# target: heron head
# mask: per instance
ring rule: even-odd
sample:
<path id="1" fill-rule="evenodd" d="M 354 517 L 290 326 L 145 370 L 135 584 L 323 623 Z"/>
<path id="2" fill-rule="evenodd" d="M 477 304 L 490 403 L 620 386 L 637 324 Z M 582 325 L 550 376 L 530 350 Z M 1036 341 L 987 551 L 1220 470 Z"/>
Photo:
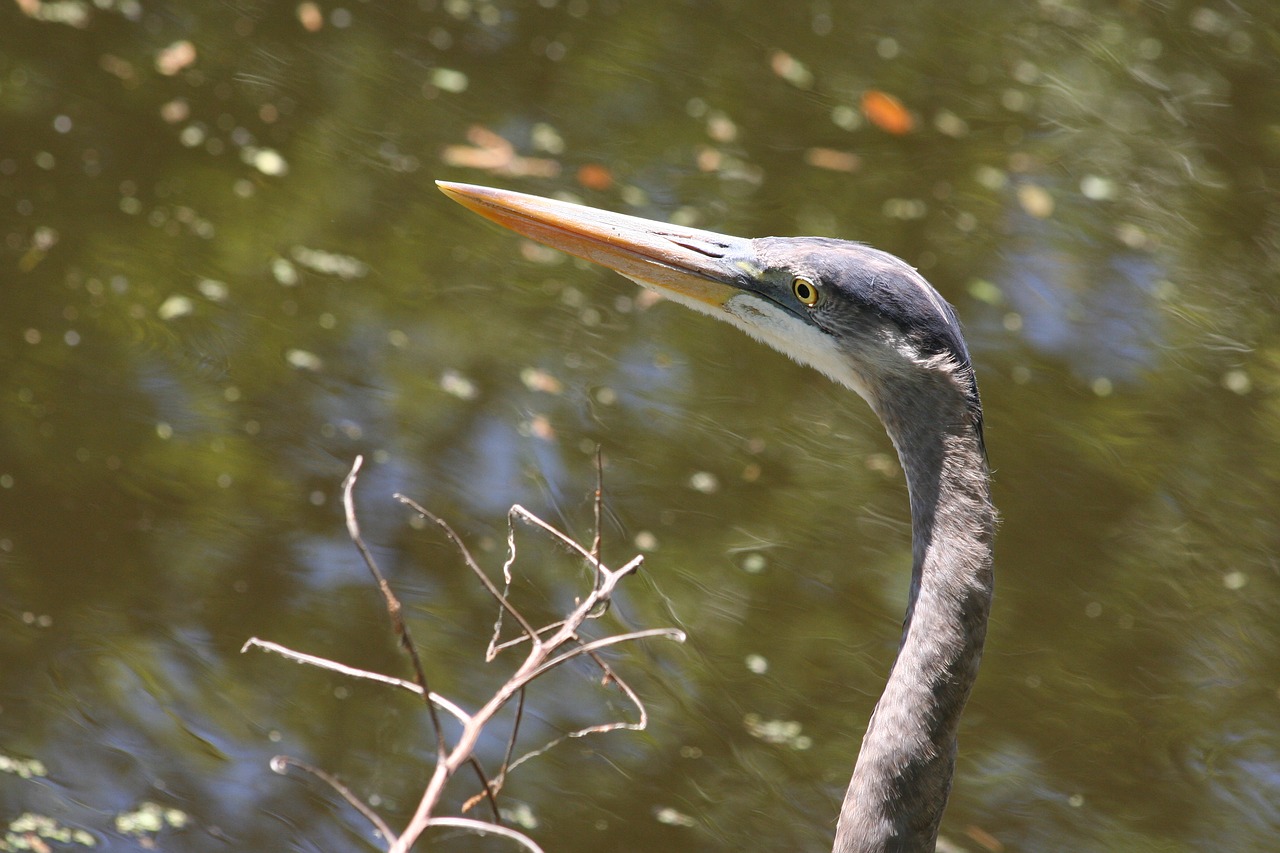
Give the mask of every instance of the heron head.
<path id="1" fill-rule="evenodd" d="M 437 182 L 443 193 L 485 217 L 530 238 L 610 268 L 672 300 L 729 322 L 783 353 L 859 393 L 886 420 L 895 394 L 954 390 L 981 440 L 981 408 L 971 362 L 953 309 L 914 268 L 894 256 L 855 242 L 819 237 L 773 237 L 746 239 L 619 214 L 561 201 L 473 185 Z"/>

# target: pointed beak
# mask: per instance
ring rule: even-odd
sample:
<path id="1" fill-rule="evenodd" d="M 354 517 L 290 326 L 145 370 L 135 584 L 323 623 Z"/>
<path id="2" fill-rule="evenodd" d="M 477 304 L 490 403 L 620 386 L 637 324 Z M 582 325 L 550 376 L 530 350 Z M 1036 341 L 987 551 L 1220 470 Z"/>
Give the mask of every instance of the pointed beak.
<path id="1" fill-rule="evenodd" d="M 753 261 L 752 241 L 698 229 L 683 227 L 536 196 L 467 184 L 436 181 L 443 193 L 475 212 L 533 240 L 612 269 L 637 282 L 681 302 L 721 307 L 762 273 Z"/>

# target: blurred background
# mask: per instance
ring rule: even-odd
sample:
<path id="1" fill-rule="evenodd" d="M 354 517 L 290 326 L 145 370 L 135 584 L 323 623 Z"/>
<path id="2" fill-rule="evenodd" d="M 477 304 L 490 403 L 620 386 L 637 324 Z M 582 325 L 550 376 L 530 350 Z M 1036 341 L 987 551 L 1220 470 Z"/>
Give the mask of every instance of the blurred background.
<path id="1" fill-rule="evenodd" d="M 518 769 L 505 791 L 506 814 L 549 851 L 825 850 L 867 718 L 895 653 L 911 561 L 906 490 L 888 439 L 860 400 L 726 326 L 649 298 L 625 280 L 502 232 L 438 194 L 433 179 L 485 183 L 746 236 L 816 234 L 862 240 L 905 257 L 958 307 L 979 372 L 998 507 L 997 595 L 983 672 L 966 715 L 944 851 L 1274 850 L 1280 820 L 1280 8 L 1269 2 L 1031 2 L 679 0 L 467 0 L 168 3 L 145 0 L 19 0 L 0 4 L 0 803 L 7 850 L 26 844 L 205 851 L 371 849 L 366 821 L 315 779 L 270 772 L 278 752 L 324 767 L 402 826 L 429 776 L 433 738 L 418 700 L 239 648 L 251 635 L 408 678 L 379 599 L 343 530 L 338 488 L 356 453 L 368 458 L 356 496 L 369 542 L 404 602 L 435 688 L 471 709 L 487 698 L 510 664 L 480 662 L 495 611 L 452 547 L 390 498 L 399 490 L 447 518 L 495 576 L 506 554 L 506 508 L 517 501 L 584 542 L 591 538 L 595 447 L 605 458 L 604 558 L 646 556 L 600 630 L 678 626 L 690 640 L 628 646 L 609 657 L 648 702 L 649 729 L 574 740 Z M 525 746 L 629 712 L 584 666 L 537 685 L 529 697 Z M 582 566 L 530 530 L 519 530 L 518 599 L 532 614 L 550 616 L 586 587 Z M 438 831 L 440 849 L 507 850 L 511 845 Z M 506 735 L 495 729 L 480 751 L 494 761 Z"/>

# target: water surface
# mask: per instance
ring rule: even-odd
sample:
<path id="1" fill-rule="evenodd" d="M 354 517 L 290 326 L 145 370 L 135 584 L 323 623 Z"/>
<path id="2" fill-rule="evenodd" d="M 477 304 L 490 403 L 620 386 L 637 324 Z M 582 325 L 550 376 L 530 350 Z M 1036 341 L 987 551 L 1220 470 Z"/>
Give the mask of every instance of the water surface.
<path id="1" fill-rule="evenodd" d="M 547 851 L 824 850 L 860 738 L 895 651 L 911 557 L 905 487 L 884 432 L 860 400 L 723 325 L 643 297 L 632 284 L 496 230 L 435 192 L 433 179 L 487 183 L 747 236 L 813 233 L 867 241 L 914 263 L 959 310 L 980 376 L 998 507 L 997 595 L 984 667 L 963 725 L 958 772 L 942 833 L 949 851 L 1268 850 L 1280 830 L 1280 427 L 1280 114 L 1277 12 L 1268 4 L 837 2 L 531 2 L 175 4 L 24 1 L 0 7 L 0 717 L 0 818 L 41 815 L 110 849 L 135 849 L 137 832 L 169 850 L 325 850 L 370 848 L 369 824 L 316 779 L 270 772 L 278 752 L 324 767 L 400 827 L 429 775 L 433 740 L 420 703 L 384 689 L 239 649 L 251 635 L 408 678 L 377 594 L 343 530 L 338 486 L 357 453 L 367 461 L 356 495 L 368 540 L 404 603 L 435 689 L 474 709 L 504 676 L 480 660 L 495 611 L 450 545 L 390 498 L 402 491 L 451 521 L 492 574 L 504 560 L 507 506 L 521 503 L 585 542 L 592 537 L 595 448 L 605 456 L 604 558 L 616 565 L 643 551 L 647 564 L 618 599 L 605 628 L 681 627 L 689 642 L 637 644 L 610 658 L 648 702 L 649 729 L 573 740 L 513 773 L 502 804 Z M 531 692 L 527 745 L 629 711 L 581 666 Z M 582 566 L 525 529 L 518 594 L 532 614 L 551 615 L 583 591 Z M 153 832 L 118 820 L 150 803 L 175 811 Z M 511 849 L 463 835 L 454 849 Z M 480 750 L 493 763 L 504 746 L 496 730 Z"/>

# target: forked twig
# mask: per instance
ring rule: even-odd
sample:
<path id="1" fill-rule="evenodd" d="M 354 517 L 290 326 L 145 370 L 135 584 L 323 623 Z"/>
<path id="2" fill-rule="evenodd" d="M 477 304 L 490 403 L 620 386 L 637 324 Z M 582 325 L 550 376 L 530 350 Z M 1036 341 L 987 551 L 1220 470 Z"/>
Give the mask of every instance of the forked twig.
<path id="1" fill-rule="evenodd" d="M 538 633 L 517 609 L 512 606 L 503 594 L 499 592 L 493 583 L 479 566 L 461 539 L 447 522 L 435 515 L 407 496 L 398 493 L 392 496 L 426 519 L 438 525 L 462 555 L 467 566 L 474 572 L 488 592 L 498 601 L 503 611 L 511 614 L 517 621 L 530 639 L 536 643 L 538 639 Z"/>
<path id="2" fill-rule="evenodd" d="M 402 647 L 410 657 L 416 678 L 422 689 L 435 734 L 438 761 L 446 755 L 447 748 L 435 705 L 430 699 L 430 691 L 424 669 L 407 626 L 403 619 L 401 604 L 382 574 L 361 535 L 352 496 L 358 473 L 363 464 L 363 456 L 357 455 L 350 471 L 342 484 L 343 504 L 348 532 L 383 595 L 394 631 Z"/>
<path id="3" fill-rule="evenodd" d="M 541 853 L 539 846 L 521 832 L 498 824 L 497 796 L 511 770 L 569 738 L 621 729 L 642 730 L 648 723 L 647 711 L 639 696 L 598 653 L 603 649 L 632 640 L 661 636 L 683 642 L 684 633 L 674 629 L 648 629 L 585 639 L 578 633 L 586 621 L 603 616 L 617 584 L 640 568 L 641 556 L 614 571 L 600 562 L 603 479 L 601 457 L 597 449 L 597 482 L 594 511 L 596 530 L 589 550 L 517 504 L 508 513 L 508 557 L 502 568 L 505 584 L 501 591 L 488 577 L 452 527 L 408 497 L 397 494 L 395 498 L 441 528 L 498 606 L 498 616 L 485 658 L 490 661 L 501 651 L 525 643 L 525 659 L 482 707 L 471 714 L 444 697 L 429 691 L 424 667 L 402 616 L 402 608 L 362 538 L 352 495 L 363 458 L 357 457 L 343 484 L 343 504 L 348 532 L 383 595 L 395 636 L 410 658 L 416 682 L 362 670 L 255 638 L 248 640 L 241 651 L 256 648 L 348 676 L 384 683 L 420 694 L 427 702 L 436 741 L 437 761 L 411 821 L 397 836 L 375 812 L 333 776 L 298 760 L 282 756 L 272 761 L 280 772 L 293 765 L 324 781 L 364 815 L 387 842 L 390 853 L 406 853 L 427 828 L 449 826 L 508 838 L 528 850 Z M 512 760 L 531 683 L 554 668 L 585 654 L 600 667 L 602 685 L 614 684 L 639 713 L 635 722 L 623 720 L 597 724 L 563 735 Z M 562 619 L 536 629 L 509 600 L 516 554 L 515 529 L 517 521 L 538 528 L 584 560 L 594 573 L 591 591 Z M 482 790 L 464 805 L 465 812 L 481 799 L 489 800 L 496 822 L 434 815 L 445 786 L 465 763 L 474 767 Z M 482 731 L 514 697 L 514 719 L 498 773 L 490 780 L 473 754 Z M 461 726 L 461 733 L 450 746 L 440 723 L 437 707 L 445 709 Z M 502 621 L 507 614 L 521 627 L 520 637 L 500 642 Z"/>

